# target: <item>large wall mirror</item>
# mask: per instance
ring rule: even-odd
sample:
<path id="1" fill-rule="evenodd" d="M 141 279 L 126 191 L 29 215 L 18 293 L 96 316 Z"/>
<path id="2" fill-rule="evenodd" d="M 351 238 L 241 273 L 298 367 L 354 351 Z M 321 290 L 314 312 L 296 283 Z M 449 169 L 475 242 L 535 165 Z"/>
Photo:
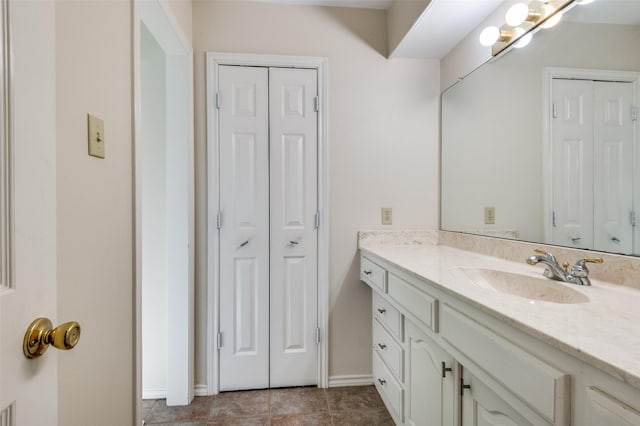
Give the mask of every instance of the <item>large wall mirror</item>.
<path id="1" fill-rule="evenodd" d="M 556 27 L 538 32 L 526 48 L 513 50 L 485 64 L 444 92 L 442 98 L 442 181 L 441 228 L 446 230 L 617 253 L 640 255 L 640 143 L 638 134 L 637 107 L 640 96 L 640 0 L 597 0 L 592 3 L 571 8 Z"/>

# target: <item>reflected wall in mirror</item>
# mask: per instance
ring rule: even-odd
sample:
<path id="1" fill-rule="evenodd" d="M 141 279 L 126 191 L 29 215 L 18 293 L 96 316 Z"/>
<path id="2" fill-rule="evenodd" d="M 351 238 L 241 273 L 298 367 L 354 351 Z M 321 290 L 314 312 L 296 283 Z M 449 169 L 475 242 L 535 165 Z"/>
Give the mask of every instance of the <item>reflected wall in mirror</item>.
<path id="1" fill-rule="evenodd" d="M 572 8 L 557 27 L 537 32 L 527 48 L 512 51 L 485 64 L 442 94 L 442 180 L 441 229 L 626 254 L 640 254 L 640 223 L 635 227 L 634 212 L 640 212 L 640 149 L 636 111 L 640 94 L 640 0 L 600 0 L 593 3 Z M 494 223 L 485 213 L 488 207 L 494 209 Z"/>

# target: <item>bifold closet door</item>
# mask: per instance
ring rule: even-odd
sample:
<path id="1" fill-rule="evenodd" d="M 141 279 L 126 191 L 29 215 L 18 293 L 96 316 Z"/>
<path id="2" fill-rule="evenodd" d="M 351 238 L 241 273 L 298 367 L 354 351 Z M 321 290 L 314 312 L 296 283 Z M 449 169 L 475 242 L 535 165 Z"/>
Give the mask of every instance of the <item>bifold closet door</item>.
<path id="1" fill-rule="evenodd" d="M 271 68 L 269 78 L 270 130 L 270 175 L 271 269 L 270 298 L 271 302 L 270 387 L 296 386 L 317 384 L 317 348 L 316 341 L 317 319 L 317 230 L 315 224 L 317 205 L 317 115 L 314 104 L 317 93 L 317 70 Z"/>
<path id="2" fill-rule="evenodd" d="M 222 224 L 220 231 L 220 331 L 222 337 L 220 352 L 220 391 L 269 387 L 269 169 L 268 68 L 221 66 L 219 76 L 220 107 L 219 112 L 220 170 L 220 200 Z"/>
<path id="3" fill-rule="evenodd" d="M 632 111 L 634 89 L 632 83 L 618 82 L 594 82 L 594 208 L 594 248 L 602 251 L 629 253 L 633 252 L 633 226 L 630 216 L 633 209 L 633 134 L 634 130 Z"/>
<path id="4" fill-rule="evenodd" d="M 553 79 L 553 100 L 556 112 L 552 123 L 553 179 L 554 244 L 615 252 L 629 253 L 633 251 L 633 226 L 630 216 L 633 209 L 633 181 L 634 155 L 633 140 L 634 130 L 632 110 L 634 89 L 632 83 L 582 80 Z"/>

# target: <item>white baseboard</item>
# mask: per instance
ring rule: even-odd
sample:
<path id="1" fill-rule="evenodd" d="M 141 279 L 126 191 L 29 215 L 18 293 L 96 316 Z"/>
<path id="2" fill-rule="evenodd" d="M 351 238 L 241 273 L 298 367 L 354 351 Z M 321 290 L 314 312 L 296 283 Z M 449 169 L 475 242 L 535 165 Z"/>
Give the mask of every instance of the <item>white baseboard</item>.
<path id="1" fill-rule="evenodd" d="M 195 396 L 209 396 L 208 390 L 208 386 L 204 384 L 199 384 L 195 386 L 195 393 L 194 391 Z"/>
<path id="2" fill-rule="evenodd" d="M 373 384 L 373 375 L 341 375 L 339 376 L 329 376 L 329 387 L 361 386 L 364 386 Z"/>
<path id="3" fill-rule="evenodd" d="M 143 388 L 142 391 L 142 398 L 143 400 L 148 399 L 166 399 L 167 395 L 167 391 L 166 388 Z"/>

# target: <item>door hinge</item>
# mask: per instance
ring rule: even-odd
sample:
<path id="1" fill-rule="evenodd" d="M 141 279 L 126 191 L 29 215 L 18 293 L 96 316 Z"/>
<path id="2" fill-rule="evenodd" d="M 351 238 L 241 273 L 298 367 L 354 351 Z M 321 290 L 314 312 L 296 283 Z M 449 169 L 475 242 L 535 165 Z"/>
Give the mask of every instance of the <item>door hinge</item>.
<path id="1" fill-rule="evenodd" d="M 637 108 L 636 106 L 632 106 L 631 109 L 631 120 L 633 121 L 637 121 Z"/>
<path id="2" fill-rule="evenodd" d="M 317 95 L 314 99 L 314 110 L 315 112 L 319 112 L 319 102 L 320 104 L 319 98 Z"/>
<path id="3" fill-rule="evenodd" d="M 219 351 L 222 347 L 222 334 L 223 333 L 219 332 L 217 334 L 217 340 L 216 345 L 217 343 L 217 348 Z"/>
<path id="4" fill-rule="evenodd" d="M 554 101 L 554 103 L 552 103 L 552 116 L 553 118 L 557 118 L 558 116 L 557 105 Z"/>
<path id="5" fill-rule="evenodd" d="M 556 227 L 556 213 L 554 210 L 552 213 L 552 226 L 555 227 Z"/>
<path id="6" fill-rule="evenodd" d="M 319 228 L 320 224 L 320 213 L 318 210 L 315 214 L 314 219 L 314 228 L 317 229 Z"/>
<path id="7" fill-rule="evenodd" d="M 215 105 L 216 109 L 220 109 L 220 94 L 218 91 L 215 95 Z"/>
<path id="8" fill-rule="evenodd" d="M 216 225 L 218 230 L 220 230 L 222 226 L 222 217 L 221 212 L 218 212 L 216 218 Z"/>
<path id="9" fill-rule="evenodd" d="M 321 337 L 320 329 L 318 326 L 316 329 L 316 345 L 319 345 Z"/>
<path id="10" fill-rule="evenodd" d="M 635 227 L 636 225 L 636 215 L 635 211 L 631 211 L 630 214 L 630 223 L 632 227 Z"/>

